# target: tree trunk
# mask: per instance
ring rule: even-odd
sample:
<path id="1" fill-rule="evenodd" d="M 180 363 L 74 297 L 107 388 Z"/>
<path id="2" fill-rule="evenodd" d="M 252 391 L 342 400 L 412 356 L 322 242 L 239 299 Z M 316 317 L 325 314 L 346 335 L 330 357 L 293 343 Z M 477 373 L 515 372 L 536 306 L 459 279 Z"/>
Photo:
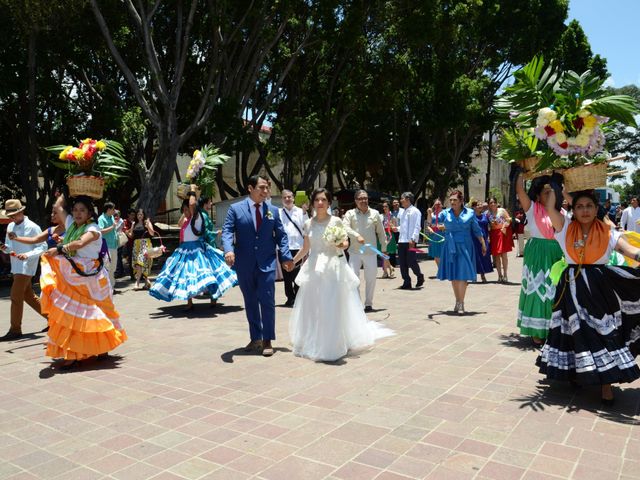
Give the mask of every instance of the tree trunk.
<path id="1" fill-rule="evenodd" d="M 39 181 L 38 176 L 38 154 L 36 132 L 37 104 L 36 93 L 36 83 L 37 65 L 36 61 L 37 37 L 37 31 L 33 29 L 29 32 L 28 43 L 28 67 L 27 121 L 28 129 L 24 154 L 26 158 L 26 162 L 20 162 L 23 180 L 23 189 L 31 218 L 38 224 L 45 224 L 46 217 L 44 213 L 44 199 L 38 199 L 38 192 Z"/>
<path id="2" fill-rule="evenodd" d="M 180 147 L 177 136 L 172 136 L 174 137 L 169 139 L 159 138 L 159 147 L 151 169 L 145 172 L 142 179 L 142 186 L 138 202 L 137 207 L 143 209 L 148 217 L 153 217 L 157 212 L 160 206 L 165 199 L 177 164 L 176 159 Z"/>
<path id="3" fill-rule="evenodd" d="M 492 153 L 492 146 L 493 130 L 491 127 L 489 130 L 489 136 L 487 156 L 487 170 L 486 174 L 485 195 L 485 199 L 488 199 L 489 195 L 491 175 Z"/>

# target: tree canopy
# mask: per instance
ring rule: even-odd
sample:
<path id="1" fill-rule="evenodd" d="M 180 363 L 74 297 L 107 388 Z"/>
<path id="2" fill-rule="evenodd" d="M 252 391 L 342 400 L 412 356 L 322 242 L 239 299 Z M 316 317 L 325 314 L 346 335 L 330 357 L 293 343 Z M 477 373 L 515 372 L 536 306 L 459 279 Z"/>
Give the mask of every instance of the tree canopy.
<path id="1" fill-rule="evenodd" d="M 493 100 L 514 69 L 541 51 L 581 71 L 585 65 L 606 73 L 606 62 L 594 55 L 577 21 L 565 26 L 568 0 L 419 0 L 327 0 L 312 2 L 301 0 L 168 1 L 156 0 L 76 0 L 70 1 L 0 0 L 0 76 L 0 120 L 5 128 L 0 131 L 3 187 L 22 193 L 43 219 L 54 188 L 62 182 L 62 174 L 51 167 L 44 146 L 70 142 L 88 136 L 121 139 L 134 166 L 125 187 L 110 193 L 112 199 L 121 191 L 120 204 L 132 198 L 151 214 L 157 211 L 176 170 L 176 156 L 209 142 L 238 159 L 234 183 L 228 183 L 218 174 L 218 190 L 223 197 L 245 194 L 247 177 L 258 171 L 266 171 L 278 187 L 309 189 L 323 172 L 329 189 L 347 187 L 357 183 L 385 191 L 442 194 L 452 185 L 464 184 L 471 172 L 470 154 L 494 123 Z M 258 150 L 258 164 L 250 165 L 244 153 Z M 272 131 L 266 142 L 260 133 L 266 125 Z M 282 174 L 274 174 L 276 164 L 282 165 Z"/>

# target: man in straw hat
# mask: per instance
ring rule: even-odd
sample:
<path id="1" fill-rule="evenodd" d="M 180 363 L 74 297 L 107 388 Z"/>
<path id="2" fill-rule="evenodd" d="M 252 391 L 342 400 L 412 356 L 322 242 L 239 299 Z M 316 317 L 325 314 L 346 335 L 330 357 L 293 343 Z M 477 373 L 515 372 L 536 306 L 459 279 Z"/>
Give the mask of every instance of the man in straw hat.
<path id="1" fill-rule="evenodd" d="M 12 242 L 11 238 L 20 237 L 34 237 L 42 232 L 39 226 L 28 219 L 24 212 L 25 208 L 19 199 L 11 199 L 6 201 L 1 214 L 5 215 L 14 220 L 7 226 L 7 237 L 2 248 L 6 253 L 11 252 L 11 271 L 13 275 L 13 282 L 11 290 L 11 323 L 9 332 L 0 339 L 0 341 L 10 341 L 20 338 L 22 334 L 23 303 L 25 302 L 41 315 L 40 300 L 32 288 L 32 278 L 36 273 L 39 257 L 46 249 L 46 243 L 32 245 L 18 242 Z"/>

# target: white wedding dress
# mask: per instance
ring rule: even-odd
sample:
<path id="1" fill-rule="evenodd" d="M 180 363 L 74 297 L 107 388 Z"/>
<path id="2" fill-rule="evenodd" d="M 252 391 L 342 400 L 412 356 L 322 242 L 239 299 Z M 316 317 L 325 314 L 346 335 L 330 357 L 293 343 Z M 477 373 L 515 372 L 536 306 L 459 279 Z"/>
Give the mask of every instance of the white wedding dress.
<path id="1" fill-rule="evenodd" d="M 325 242 L 322 237 L 327 226 L 341 224 L 341 219 L 332 216 L 320 223 L 315 218 L 305 221 L 304 233 L 310 240 L 310 254 L 297 275 L 296 282 L 300 287 L 296 297 L 289 328 L 294 355 L 320 361 L 335 361 L 344 356 L 350 351 L 364 349 L 372 345 L 375 339 L 393 335 L 393 331 L 367 319 L 358 293 L 359 279 L 348 264 L 343 251 Z"/>

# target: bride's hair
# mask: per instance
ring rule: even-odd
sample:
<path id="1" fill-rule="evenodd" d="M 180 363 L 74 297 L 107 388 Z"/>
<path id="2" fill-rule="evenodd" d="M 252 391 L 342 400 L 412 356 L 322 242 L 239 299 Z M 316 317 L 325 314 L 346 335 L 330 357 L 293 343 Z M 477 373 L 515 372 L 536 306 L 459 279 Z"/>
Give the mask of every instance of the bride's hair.
<path id="1" fill-rule="evenodd" d="M 329 205 L 331 205 L 332 201 L 332 196 L 331 192 L 324 188 L 317 188 L 312 192 L 311 197 L 311 204 L 313 205 L 314 202 L 317 195 L 324 193 L 327 199 L 328 206 Z"/>

